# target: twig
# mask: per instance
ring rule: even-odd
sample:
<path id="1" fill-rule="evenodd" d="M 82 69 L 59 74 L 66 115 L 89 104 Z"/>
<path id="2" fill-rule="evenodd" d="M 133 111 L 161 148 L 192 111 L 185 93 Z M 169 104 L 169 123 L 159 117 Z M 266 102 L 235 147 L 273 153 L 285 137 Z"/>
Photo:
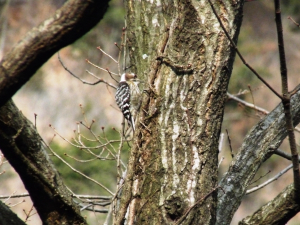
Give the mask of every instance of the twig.
<path id="1" fill-rule="evenodd" d="M 227 136 L 230 149 L 232 160 L 234 157 L 234 156 L 232 148 L 231 141 L 228 130 L 226 129 Z"/>
<path id="2" fill-rule="evenodd" d="M 58 53 L 58 57 L 59 61 L 65 70 L 71 75 L 82 82 L 83 84 L 94 85 L 95 85 L 99 83 L 104 83 L 109 86 L 116 89 L 117 87 L 114 85 L 113 84 L 109 83 L 103 79 L 102 78 L 98 78 L 98 81 L 94 82 L 95 83 L 88 82 L 82 79 L 69 70 L 64 64 L 61 59 L 60 56 L 59 51 Z"/>
<path id="3" fill-rule="evenodd" d="M 251 185 L 255 183 L 270 173 L 272 171 L 269 170 L 266 174 L 262 175 L 258 178 L 250 183 L 248 184 Z"/>
<path id="4" fill-rule="evenodd" d="M 35 129 L 37 129 L 36 125 L 37 115 L 38 114 L 34 113 L 34 125 Z"/>
<path id="5" fill-rule="evenodd" d="M 245 106 L 256 110 L 264 114 L 265 115 L 266 115 L 270 112 L 266 110 L 257 106 L 256 106 L 253 104 L 245 101 L 227 92 L 227 95 L 229 99 L 232 99 L 240 103 Z"/>
<path id="6" fill-rule="evenodd" d="M 27 193 L 23 193 L 25 194 L 21 194 L 13 195 L 15 194 L 11 195 L 0 195 L 0 199 L 4 199 L 17 198 L 25 197 L 29 197 L 31 196 Z"/>
<path id="7" fill-rule="evenodd" d="M 218 145 L 219 153 L 221 152 L 223 147 L 222 148 L 224 139 L 224 133 L 221 133 L 219 141 L 219 147 Z"/>
<path id="8" fill-rule="evenodd" d="M 90 177 L 84 174 L 73 167 L 67 162 L 62 158 L 55 152 L 53 151 L 51 147 L 44 142 L 47 147 L 52 153 L 55 156 L 59 159 L 72 170 L 77 173 L 89 180 L 95 183 L 101 187 L 110 194 L 113 195 L 114 195 L 112 191 L 111 191 L 106 187 L 102 184 Z"/>
<path id="9" fill-rule="evenodd" d="M 116 73 L 110 72 L 107 68 L 103 68 L 93 63 L 87 59 L 86 58 L 86 62 L 91 65 L 97 68 L 98 69 L 102 70 L 103 71 L 108 72 L 114 75 L 119 75 Z"/>
<path id="10" fill-rule="evenodd" d="M 256 109 L 256 107 L 253 94 L 252 90 L 250 85 L 248 83 L 248 88 L 250 92 L 253 104 L 255 109 Z"/>
<path id="11" fill-rule="evenodd" d="M 113 209 L 113 204 L 111 204 L 108 211 L 105 221 L 103 224 L 104 225 L 108 225 L 109 224 Z"/>
<path id="12" fill-rule="evenodd" d="M 225 158 L 224 155 L 223 158 L 222 156 L 218 165 L 218 169 Z"/>
<path id="13" fill-rule="evenodd" d="M 4 200 L 4 204 L 5 203 L 10 199 L 12 195 L 15 195 L 13 194 L 17 192 L 15 190 L 11 195 L 7 196 L 8 197 Z"/>
<path id="14" fill-rule="evenodd" d="M 11 208 L 16 206 L 20 204 L 25 202 L 25 200 L 21 200 L 21 201 L 12 205 L 8 204 L 9 207 Z"/>
<path id="15" fill-rule="evenodd" d="M 290 165 L 283 170 L 281 171 L 276 175 L 272 178 L 261 184 L 253 188 L 246 191 L 246 194 L 249 194 L 254 192 L 264 187 L 272 182 L 276 180 L 285 173 L 293 167 L 292 163 L 291 165 Z"/>
<path id="16" fill-rule="evenodd" d="M 72 194 L 72 197 L 74 197 L 82 199 L 88 199 L 101 200 L 105 200 L 109 201 L 113 199 L 112 198 L 111 196 L 106 196 L 90 195 L 82 195 Z"/>
<path id="17" fill-rule="evenodd" d="M 256 110 L 265 115 L 269 114 L 269 111 L 266 110 L 260 107 L 254 105 L 237 97 L 234 95 L 227 92 L 228 99 L 231 99 L 238 102 L 239 103 L 240 103 L 245 106 Z M 300 128 L 296 127 L 295 126 L 294 130 L 300 133 Z M 295 92 L 299 91 L 300 86 L 299 84 L 299 88 L 298 88 L 293 92 L 297 93 Z"/>
<path id="18" fill-rule="evenodd" d="M 117 64 L 118 64 L 118 61 L 116 60 L 110 55 L 103 50 L 102 50 L 100 46 L 98 46 L 97 49 L 100 50 L 100 51 L 111 59 Z"/>
<path id="19" fill-rule="evenodd" d="M 287 18 L 293 22 L 296 26 L 300 28 L 300 24 L 298 23 L 294 20 L 293 21 L 293 17 L 292 19 L 289 15 Z"/>
<path id="20" fill-rule="evenodd" d="M 275 154 L 289 160 L 292 160 L 292 156 L 289 154 L 288 154 L 285 152 L 279 149 L 275 149 L 274 151 L 274 155 Z M 300 161 L 300 156 L 299 158 L 299 163 Z"/>
<path id="21" fill-rule="evenodd" d="M 81 203 L 75 201 L 75 203 L 79 205 L 81 207 L 83 207 L 79 210 L 81 211 L 85 210 L 94 212 L 103 213 L 108 213 L 108 209 L 100 209 L 90 208 L 95 206 L 92 204 L 85 205 Z"/>
<path id="22" fill-rule="evenodd" d="M 23 212 L 25 213 L 26 217 L 24 221 L 25 222 L 27 222 L 29 218 L 30 217 L 38 213 L 36 213 L 36 212 L 32 214 L 30 213 L 33 211 L 34 207 L 33 204 L 28 213 L 26 213 L 26 212 L 23 208 Z"/>

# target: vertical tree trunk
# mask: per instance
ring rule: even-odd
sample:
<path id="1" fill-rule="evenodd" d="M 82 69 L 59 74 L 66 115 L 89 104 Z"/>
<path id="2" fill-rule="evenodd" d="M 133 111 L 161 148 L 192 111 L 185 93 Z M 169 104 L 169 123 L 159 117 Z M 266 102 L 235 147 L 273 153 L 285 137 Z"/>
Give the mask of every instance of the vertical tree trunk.
<path id="1" fill-rule="evenodd" d="M 217 174 L 218 142 L 222 121 L 227 88 L 234 58 L 234 51 L 213 13 L 208 1 L 171 1 L 167 0 L 157 1 L 132 1 L 127 1 L 127 35 L 126 39 L 130 57 L 130 61 L 140 79 L 144 80 L 143 95 L 143 100 L 128 169 L 127 177 L 123 190 L 123 195 L 121 201 L 125 206 L 130 205 L 129 221 L 136 220 L 137 224 L 170 224 L 175 222 L 183 224 L 215 224 L 216 208 L 216 192 L 209 193 L 217 186 Z M 242 20 L 241 14 L 242 4 L 235 2 L 221 2 L 217 1 L 215 6 L 222 21 L 230 35 L 236 40 Z M 127 207 L 122 207 L 118 212 L 116 224 L 122 223 Z"/>

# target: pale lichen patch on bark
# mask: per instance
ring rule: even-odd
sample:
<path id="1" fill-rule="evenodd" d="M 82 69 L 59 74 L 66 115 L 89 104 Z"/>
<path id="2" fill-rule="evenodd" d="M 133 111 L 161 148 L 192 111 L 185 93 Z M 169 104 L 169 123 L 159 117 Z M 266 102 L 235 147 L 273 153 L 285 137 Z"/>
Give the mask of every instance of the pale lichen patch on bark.
<path id="1" fill-rule="evenodd" d="M 177 170 L 177 163 L 176 152 L 177 148 L 176 141 L 180 133 L 179 132 L 179 127 L 178 123 L 176 119 L 174 119 L 173 122 L 173 126 L 172 143 L 172 156 L 173 174 L 173 187 L 174 189 L 178 187 L 177 186 L 179 182 L 179 178 Z"/>

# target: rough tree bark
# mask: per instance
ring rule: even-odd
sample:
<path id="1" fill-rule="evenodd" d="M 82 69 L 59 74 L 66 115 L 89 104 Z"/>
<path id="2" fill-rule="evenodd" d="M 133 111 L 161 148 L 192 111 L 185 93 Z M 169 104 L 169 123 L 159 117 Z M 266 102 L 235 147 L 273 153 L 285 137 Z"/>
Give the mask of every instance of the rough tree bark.
<path id="1" fill-rule="evenodd" d="M 243 197 L 248 187 L 260 166 L 264 162 L 269 158 L 280 145 L 287 135 L 285 124 L 284 112 L 282 104 L 279 104 L 276 108 L 263 119 L 255 126 L 251 129 L 245 138 L 242 145 L 230 166 L 227 173 L 223 177 L 219 183 L 225 192 L 219 190 L 218 197 L 217 224 L 229 224 Z M 293 97 L 291 102 L 293 121 L 295 127 L 300 121 L 300 90 Z M 282 218 L 281 222 L 286 221 L 286 214 L 277 213 L 284 208 L 279 209 L 273 205 L 273 213 L 276 213 L 276 218 L 274 218 L 274 224 Z M 287 211 L 294 211 L 288 215 L 295 214 L 295 206 L 284 209 Z M 292 199 L 285 198 L 281 194 L 281 201 L 289 201 Z M 287 205 L 282 202 L 282 207 Z M 295 201 L 292 205 L 298 204 Z M 300 85 L 296 88 L 299 89 Z"/>
<path id="2" fill-rule="evenodd" d="M 30 195 L 36 209 L 44 224 L 86 224 L 85 220 L 81 216 L 77 207 L 72 201 L 70 194 L 65 187 L 56 170 L 50 160 L 40 137 L 31 122 L 24 117 L 10 99 L 17 90 L 34 75 L 37 69 L 53 55 L 57 51 L 61 48 L 71 43 L 83 35 L 99 22 L 102 18 L 107 9 L 109 1 L 92 1 L 70 0 L 61 9 L 57 10 L 54 16 L 50 18 L 38 27 L 32 29 L 3 59 L 0 66 L 0 107 L 0 148 L 6 158 L 18 173 Z M 7 216 L 1 223 L 9 223 Z M 19 221 L 15 217 L 14 221 Z"/>
<path id="3" fill-rule="evenodd" d="M 299 203 L 294 202 L 294 191 L 293 184 L 291 184 L 281 193 L 274 199 L 266 204 L 252 215 L 247 217 L 240 222 L 239 225 L 260 225 L 267 224 L 280 225 L 285 224 L 294 216 L 300 211 Z"/>
<path id="4" fill-rule="evenodd" d="M 177 1 L 162 0 L 164 1 L 127 1 L 126 7 L 127 11 L 127 42 L 130 58 L 130 64 L 134 66 L 138 77 L 145 81 L 143 101 L 135 134 L 134 145 L 132 149 L 120 207 L 115 224 L 122 224 L 127 208 L 130 204 L 129 221 L 133 220 L 134 215 L 137 224 L 171 224 L 175 223 L 192 224 L 216 224 L 216 192 L 210 193 L 217 185 L 217 173 L 218 143 L 222 120 L 227 88 L 234 58 L 234 51 L 214 15 L 208 1 L 191 1 L 187 0 Z M 242 19 L 242 2 L 216 1 L 215 6 L 227 30 L 236 42 Z"/>

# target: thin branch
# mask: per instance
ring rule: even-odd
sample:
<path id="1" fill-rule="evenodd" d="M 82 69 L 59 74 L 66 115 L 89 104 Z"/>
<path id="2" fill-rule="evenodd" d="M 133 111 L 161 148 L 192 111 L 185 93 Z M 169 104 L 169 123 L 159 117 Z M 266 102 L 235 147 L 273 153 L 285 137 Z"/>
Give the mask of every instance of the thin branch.
<path id="1" fill-rule="evenodd" d="M 100 51 L 111 59 L 117 64 L 118 64 L 118 61 L 116 60 L 110 55 L 103 50 L 102 50 L 100 46 L 98 46 L 97 49 L 100 50 Z"/>
<path id="2" fill-rule="evenodd" d="M 289 160 L 292 160 L 292 156 L 289 154 L 288 154 L 285 152 L 279 149 L 275 149 L 274 151 L 274 155 L 275 154 Z M 299 163 L 300 161 L 300 156 L 299 158 Z"/>
<path id="3" fill-rule="evenodd" d="M 227 136 L 228 140 L 229 148 L 230 146 L 230 151 L 232 159 L 234 158 L 233 149 L 232 148 L 231 141 L 228 130 L 226 129 Z"/>
<path id="4" fill-rule="evenodd" d="M 221 164 L 225 158 L 226 157 L 222 156 L 219 162 L 218 167 L 219 168 Z"/>
<path id="5" fill-rule="evenodd" d="M 89 195 L 81 195 L 73 194 L 72 197 L 74 197 L 82 199 L 87 199 L 102 200 L 110 200 L 108 201 L 112 200 L 112 197 L 110 196 L 105 196 Z"/>
<path id="6" fill-rule="evenodd" d="M 250 103 L 239 98 L 234 95 L 229 93 L 228 91 L 227 93 L 228 99 L 231 99 L 245 106 L 253 109 L 256 110 L 265 115 L 269 114 L 269 111 L 265 109 L 252 104 L 253 103 Z M 295 126 L 294 130 L 300 133 L 300 128 L 296 127 Z M 300 84 L 299 87 L 292 92 L 297 93 L 297 90 L 298 92 L 300 88 Z"/>
<path id="7" fill-rule="evenodd" d="M 86 58 L 86 62 L 91 65 L 97 68 L 98 69 L 99 69 L 112 74 L 115 75 L 119 75 L 116 73 L 110 72 L 106 67 L 106 69 L 99 66 L 93 63 L 87 59 Z"/>
<path id="8" fill-rule="evenodd" d="M 99 80 L 93 83 L 86 81 L 82 79 L 76 75 L 66 67 L 61 59 L 59 52 L 58 53 L 58 59 L 64 69 L 71 75 L 82 82 L 83 84 L 94 85 L 98 84 L 99 83 L 104 83 L 109 86 L 115 89 L 117 88 L 116 86 L 108 82 L 101 78 L 98 78 Z"/>
<path id="9" fill-rule="evenodd" d="M 260 80 L 275 94 L 278 98 L 282 99 L 282 96 L 274 89 L 266 81 L 248 64 L 239 51 L 236 45 L 228 33 L 223 24 L 214 7 L 211 1 L 212 0 L 208 0 L 214 13 L 218 21 L 224 32 L 231 44 L 234 48 L 239 57 L 245 66 L 251 70 L 257 77 Z M 223 0 L 219 0 L 221 1 Z"/>
<path id="10" fill-rule="evenodd" d="M 272 178 L 261 184 L 253 188 L 246 191 L 246 193 L 247 195 L 256 191 L 266 186 L 276 180 L 284 174 L 294 166 L 292 164 L 290 165 L 281 171 Z"/>
<path id="11" fill-rule="evenodd" d="M 51 151 L 53 155 L 57 157 L 59 159 L 73 171 L 79 174 L 89 180 L 95 183 L 101 187 L 106 191 L 113 196 L 115 194 L 106 187 L 102 184 L 90 177 L 84 174 L 73 167 L 62 158 L 55 152 L 54 152 L 50 146 L 45 143 L 45 144 L 50 151 Z"/>
<path id="12" fill-rule="evenodd" d="M 29 197 L 31 196 L 27 193 L 25 193 L 23 194 L 9 195 L 0 195 L 0 199 L 14 198 Z"/>
<path id="13" fill-rule="evenodd" d="M 294 19 L 289 16 L 287 18 L 293 22 L 298 28 L 300 28 L 300 24 L 295 21 Z"/>
<path id="14" fill-rule="evenodd" d="M 62 48 L 70 44 L 86 33 L 102 19 L 108 7 L 109 0 L 95 1 L 69 0 L 61 8 L 56 11 L 52 17 L 46 20 L 37 27 L 34 28 L 25 35 L 6 55 L 1 62 L 0 73 L 2 78 L 0 84 L 0 106 L 4 105 L 37 71 L 50 57 Z"/>
<path id="15" fill-rule="evenodd" d="M 25 200 L 22 200 L 12 205 L 8 204 L 7 204 L 10 208 L 14 207 L 20 204 L 25 202 Z"/>
<path id="16" fill-rule="evenodd" d="M 254 182 L 249 183 L 249 185 L 251 185 L 257 182 L 264 177 L 270 173 L 271 171 L 270 170 L 265 174 L 260 176 L 260 177 L 253 181 Z"/>
<path id="17" fill-rule="evenodd" d="M 24 221 L 27 222 L 28 222 L 28 219 L 32 216 L 38 213 L 36 213 L 36 212 L 32 214 L 31 214 L 34 208 L 34 206 L 33 204 L 28 213 L 27 213 L 24 208 L 23 211 L 25 213 L 26 217 Z"/>
<path id="18" fill-rule="evenodd" d="M 284 109 L 286 123 L 286 127 L 288 134 L 288 138 L 290 146 L 292 157 L 293 171 L 294 179 L 295 199 L 300 199 L 300 178 L 299 167 L 298 154 L 295 137 L 292 118 L 291 111 L 291 96 L 288 90 L 288 78 L 286 62 L 284 44 L 283 35 L 283 31 L 281 17 L 280 0 L 274 0 L 275 10 L 275 18 L 277 31 L 278 43 L 279 54 L 280 64 L 280 68 L 282 87 L 282 96 L 283 94 L 282 102 Z"/>
<path id="19" fill-rule="evenodd" d="M 251 108 L 260 112 L 264 114 L 265 115 L 266 115 L 270 112 L 266 110 L 251 103 L 245 101 L 235 96 L 234 95 L 227 92 L 228 99 L 231 99 L 236 101 L 247 107 Z"/>

